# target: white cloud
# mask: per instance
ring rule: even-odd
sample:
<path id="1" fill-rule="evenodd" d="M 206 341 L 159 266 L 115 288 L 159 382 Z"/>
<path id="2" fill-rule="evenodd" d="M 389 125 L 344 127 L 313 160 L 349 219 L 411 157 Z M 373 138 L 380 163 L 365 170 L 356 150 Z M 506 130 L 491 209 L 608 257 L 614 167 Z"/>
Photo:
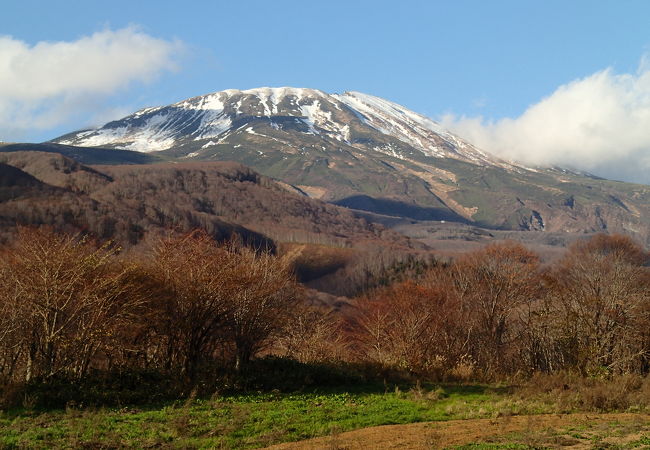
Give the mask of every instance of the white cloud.
<path id="1" fill-rule="evenodd" d="M 9 36 L 0 36 L 0 139 L 18 135 L 26 130 L 50 128 L 64 123 L 71 117 L 86 113 L 93 115 L 101 105 L 101 100 L 134 82 L 149 82 L 163 71 L 175 69 L 174 60 L 183 48 L 178 41 L 168 41 L 152 37 L 134 27 L 128 27 L 117 30 L 105 30 L 68 42 L 40 42 L 32 46 Z"/>
<path id="2" fill-rule="evenodd" d="M 610 178 L 650 183 L 650 58 L 643 57 L 636 74 L 617 74 L 611 69 L 605 69 L 585 78 L 574 81 L 560 87 L 548 97 L 531 106 L 519 117 L 490 121 L 483 118 L 447 115 L 440 119 L 443 125 L 476 145 L 502 157 L 529 164 L 566 166 L 589 171 Z"/>

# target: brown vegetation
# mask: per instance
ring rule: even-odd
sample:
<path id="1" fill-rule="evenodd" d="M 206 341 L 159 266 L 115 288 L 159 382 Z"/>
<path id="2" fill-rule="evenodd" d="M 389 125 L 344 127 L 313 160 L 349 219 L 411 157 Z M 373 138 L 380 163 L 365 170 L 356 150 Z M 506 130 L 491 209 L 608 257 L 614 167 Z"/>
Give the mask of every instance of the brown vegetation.
<path id="1" fill-rule="evenodd" d="M 135 261 L 117 257 L 115 250 L 80 237 L 56 234 L 49 229 L 21 228 L 14 245 L 3 248 L 0 260 L 0 375 L 6 380 L 48 379 L 57 375 L 81 379 L 92 369 L 111 370 L 122 367 L 148 367 L 193 377 L 199 365 L 217 361 L 223 365 L 232 362 L 238 367 L 246 363 L 269 343 L 272 337 L 285 327 L 299 294 L 299 289 L 285 261 L 265 252 L 256 252 L 233 242 L 219 246 L 203 232 L 162 239 L 150 254 Z"/>
<path id="2" fill-rule="evenodd" d="M 549 293 L 543 307 L 543 316 L 555 318 L 546 327 L 551 330 L 555 344 L 555 354 L 562 354 L 562 362 L 580 368 L 585 374 L 596 373 L 600 370 L 622 372 L 648 372 L 650 335 L 650 272 L 647 266 L 648 254 L 626 237 L 599 235 L 588 241 L 580 241 L 573 245 L 564 259 L 544 277 Z M 553 358 L 547 358 L 547 364 L 553 364 Z"/>
<path id="3" fill-rule="evenodd" d="M 443 265 L 401 266 L 403 277 L 366 292 L 344 313 L 308 305 L 293 274 L 294 260 L 246 247 L 235 241 L 219 244 L 203 231 L 160 238 L 145 255 L 119 255 L 116 249 L 76 236 L 59 235 L 48 229 L 22 228 L 14 244 L 3 248 L 0 263 L 0 377 L 17 382 L 61 376 L 81 379 L 94 370 L 152 370 L 194 382 L 199 374 L 213 377 L 217 366 L 242 374 L 255 355 L 281 355 L 301 362 L 337 365 L 344 370 L 373 370 L 367 374 L 398 374 L 432 380 L 470 380 L 566 373 L 604 377 L 631 374 L 646 376 L 650 370 L 650 271 L 647 252 L 627 237 L 601 235 L 574 244 L 557 264 L 540 268 L 538 256 L 517 243 L 508 242 L 492 245 Z"/>
<path id="4" fill-rule="evenodd" d="M 384 366 L 401 367 L 422 375 L 439 376 L 456 378 L 459 368 L 478 371 L 477 375 L 493 378 L 519 373 L 550 372 L 561 370 L 576 370 L 584 374 L 648 373 L 650 360 L 650 269 L 645 265 L 648 254 L 628 237 L 599 235 L 590 240 L 576 242 L 558 264 L 541 271 L 537 256 L 516 243 L 495 244 L 457 259 L 446 267 L 435 267 L 416 283 L 407 281 L 370 293 L 359 301 L 357 313 L 349 326 L 359 347 L 359 353 Z"/>
<path id="5" fill-rule="evenodd" d="M 28 381 L 34 377 L 49 377 L 64 371 L 77 377 L 83 377 L 99 351 L 111 351 L 116 333 L 128 324 L 141 302 L 140 286 L 133 282 L 132 269 L 113 260 L 114 251 L 105 246 L 98 248 L 88 240 L 56 234 L 49 230 L 24 229 L 20 229 L 16 245 L 2 250 L 0 269 L 2 280 L 0 287 L 1 308 L 4 313 L 1 333 L 5 341 L 0 358 L 0 372 L 8 376 L 22 378 Z"/>
<path id="6" fill-rule="evenodd" d="M 126 247 L 138 245 L 147 235 L 162 236 L 170 229 L 186 232 L 201 228 L 218 240 L 228 240 L 235 234 L 256 246 L 272 245 L 272 241 L 314 243 L 344 247 L 361 242 L 385 240 L 407 248 L 411 245 L 406 237 L 360 219 L 349 210 L 290 192 L 280 184 L 239 164 L 214 162 L 88 167 L 58 154 L 37 152 L 0 153 L 0 223 L 5 240 L 9 240 L 8 232 L 17 225 L 50 225 L 60 231 L 89 233 L 99 239 L 111 239 Z"/>

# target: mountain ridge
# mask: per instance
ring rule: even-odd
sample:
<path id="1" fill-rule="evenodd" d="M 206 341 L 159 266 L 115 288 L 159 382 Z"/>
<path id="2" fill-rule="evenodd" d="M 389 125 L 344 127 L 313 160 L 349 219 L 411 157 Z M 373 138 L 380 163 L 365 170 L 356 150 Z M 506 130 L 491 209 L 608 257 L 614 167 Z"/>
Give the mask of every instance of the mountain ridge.
<path id="1" fill-rule="evenodd" d="M 243 91 L 229 90 L 191 98 L 170 105 L 143 109 L 131 115 L 93 130 L 67 134 L 55 140 L 59 144 L 147 150 L 149 155 L 176 161 L 237 161 L 267 176 L 283 181 L 310 196 L 334 203 L 368 211 L 420 220 L 453 220 L 494 229 L 569 232 L 615 231 L 633 233 L 645 241 L 650 237 L 649 216 L 650 187 L 604 180 L 563 168 L 529 167 L 495 157 L 445 130 L 437 123 L 398 104 L 362 93 L 329 94 L 318 90 L 299 88 L 260 88 Z"/>
<path id="2" fill-rule="evenodd" d="M 490 164 L 511 164 L 480 150 L 449 132 L 437 123 L 398 104 L 370 95 L 348 90 L 342 94 L 329 94 L 315 89 L 286 87 L 276 88 L 265 87 L 245 90 L 231 89 L 190 98 L 170 105 L 144 108 L 120 120 L 110 122 L 103 127 L 68 134 L 54 140 L 58 143 L 81 146 L 114 146 L 121 149 L 148 152 L 168 150 L 179 143 L 174 137 L 188 132 L 195 141 L 224 138 L 233 125 L 233 117 L 257 113 L 259 117 L 293 117 L 307 126 L 307 133 L 326 134 L 341 142 L 351 145 L 349 124 L 333 121 L 331 108 L 319 108 L 323 100 L 341 112 L 345 106 L 361 123 L 385 134 L 397 137 L 400 141 L 414 145 L 434 157 L 458 157 Z M 193 117 L 180 118 L 181 112 L 193 112 Z M 382 150 L 396 155 L 395 150 L 389 147 Z M 138 126 L 146 131 L 137 132 Z M 439 146 L 431 145 L 437 141 Z"/>

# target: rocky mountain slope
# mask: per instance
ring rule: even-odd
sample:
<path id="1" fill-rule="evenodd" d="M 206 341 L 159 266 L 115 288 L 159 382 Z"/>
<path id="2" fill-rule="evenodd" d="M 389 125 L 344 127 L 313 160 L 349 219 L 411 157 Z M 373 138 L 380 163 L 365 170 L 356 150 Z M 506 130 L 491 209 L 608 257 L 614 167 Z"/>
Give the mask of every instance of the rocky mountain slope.
<path id="1" fill-rule="evenodd" d="M 68 134 L 55 140 L 59 144 L 133 150 L 162 158 L 183 161 L 231 160 L 245 164 L 265 175 L 284 181 L 309 196 L 357 209 L 418 220 L 456 221 L 489 228 L 562 232 L 588 232 L 604 230 L 631 233 L 645 241 L 650 238 L 650 187 L 609 181 L 557 168 L 530 168 L 496 158 L 446 131 L 438 124 L 397 104 L 362 93 L 327 94 L 318 90 L 289 88 L 261 88 L 244 91 L 230 90 L 193 98 L 168 106 L 148 108 L 97 129 Z"/>

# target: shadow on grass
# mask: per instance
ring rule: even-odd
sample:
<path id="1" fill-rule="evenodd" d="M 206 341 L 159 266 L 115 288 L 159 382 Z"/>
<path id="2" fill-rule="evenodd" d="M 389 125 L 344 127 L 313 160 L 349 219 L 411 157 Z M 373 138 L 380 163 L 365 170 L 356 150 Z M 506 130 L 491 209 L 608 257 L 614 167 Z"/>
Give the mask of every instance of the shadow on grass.
<path id="1" fill-rule="evenodd" d="M 284 358 L 269 357 L 252 361 L 243 372 L 237 372 L 229 368 L 214 366 L 204 368 L 195 380 L 180 379 L 177 374 L 151 370 L 135 370 L 93 373 L 81 380 L 60 377 L 38 380 L 16 388 L 11 402 L 4 401 L 5 415 L 31 415 L 39 411 L 60 410 L 66 408 L 136 408 L 140 410 L 150 410 L 179 405 L 193 399 L 208 399 L 218 397 L 225 400 L 246 397 L 253 401 L 273 401 L 297 394 L 310 395 L 327 395 L 348 394 L 352 395 L 406 393 L 414 390 L 438 391 L 441 398 L 508 393 L 510 388 L 475 384 L 431 383 L 421 383 L 400 373 L 383 373 L 372 367 L 347 364 L 328 365 L 320 364 L 307 364 Z"/>

